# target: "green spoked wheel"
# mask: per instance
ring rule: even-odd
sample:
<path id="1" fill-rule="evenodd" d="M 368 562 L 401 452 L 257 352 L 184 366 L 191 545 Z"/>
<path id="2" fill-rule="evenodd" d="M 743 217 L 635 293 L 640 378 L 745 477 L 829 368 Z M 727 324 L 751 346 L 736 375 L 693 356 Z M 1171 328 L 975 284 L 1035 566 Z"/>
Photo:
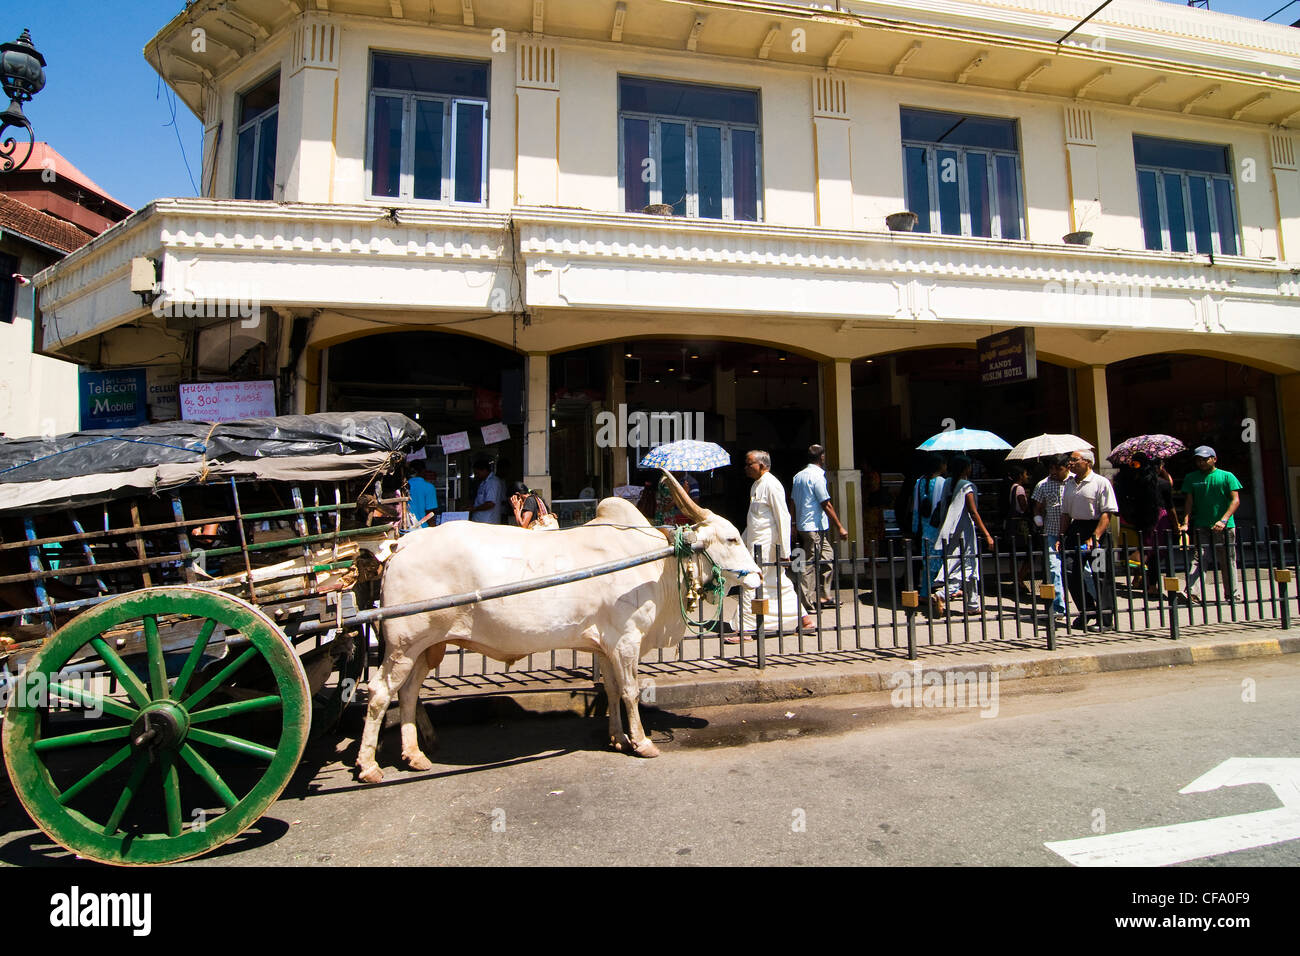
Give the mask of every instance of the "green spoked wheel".
<path id="1" fill-rule="evenodd" d="M 283 791 L 301 758 L 310 722 L 310 693 L 300 660 L 271 619 L 251 604 L 222 592 L 184 587 L 162 587 L 138 591 L 112 599 L 76 617 L 49 640 L 10 690 L 3 731 L 4 756 L 13 788 L 33 820 L 56 842 L 83 857 L 115 865 L 155 865 L 190 859 L 222 845 L 256 822 Z"/>

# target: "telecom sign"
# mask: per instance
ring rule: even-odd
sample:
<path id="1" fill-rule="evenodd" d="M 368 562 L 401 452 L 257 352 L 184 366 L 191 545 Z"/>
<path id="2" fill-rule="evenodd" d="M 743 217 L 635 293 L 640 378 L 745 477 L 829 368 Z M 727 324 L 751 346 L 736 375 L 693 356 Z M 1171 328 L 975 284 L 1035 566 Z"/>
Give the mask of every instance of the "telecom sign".
<path id="1" fill-rule="evenodd" d="M 147 371 L 142 368 L 99 372 L 82 371 L 79 376 L 80 398 L 80 427 L 84 430 L 132 428 L 148 421 L 148 396 Z"/>
<path id="2" fill-rule="evenodd" d="M 981 385 L 1011 384 L 1035 380 L 1037 375 L 1036 350 L 1034 332 L 1032 328 L 1020 328 L 979 339 L 976 343 Z"/>

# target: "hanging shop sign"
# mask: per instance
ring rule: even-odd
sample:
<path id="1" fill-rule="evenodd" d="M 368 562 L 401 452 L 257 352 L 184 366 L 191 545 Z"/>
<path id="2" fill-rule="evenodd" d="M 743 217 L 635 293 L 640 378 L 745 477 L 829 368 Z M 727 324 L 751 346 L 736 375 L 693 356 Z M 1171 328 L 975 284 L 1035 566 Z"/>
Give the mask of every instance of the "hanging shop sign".
<path id="1" fill-rule="evenodd" d="M 80 426 L 82 430 L 114 429 L 132 427 L 146 423 L 148 419 L 148 391 L 146 370 L 142 368 L 98 372 L 82 371 L 79 376 L 80 402 Z"/>
<path id="2" fill-rule="evenodd" d="M 216 382 L 185 384 L 179 385 L 179 397 L 182 420 L 218 423 L 246 419 L 275 417 L 276 413 L 275 400 L 275 383 L 271 381 L 252 381 L 248 382 Z"/>
<path id="3" fill-rule="evenodd" d="M 509 426 L 501 423 L 481 427 L 484 445 L 489 445 L 509 440 L 510 436 Z"/>
<path id="4" fill-rule="evenodd" d="M 981 385 L 997 385 L 1027 382 L 1037 378 L 1037 369 L 1035 336 L 1033 328 L 1020 328 L 978 339 L 976 343 Z"/>

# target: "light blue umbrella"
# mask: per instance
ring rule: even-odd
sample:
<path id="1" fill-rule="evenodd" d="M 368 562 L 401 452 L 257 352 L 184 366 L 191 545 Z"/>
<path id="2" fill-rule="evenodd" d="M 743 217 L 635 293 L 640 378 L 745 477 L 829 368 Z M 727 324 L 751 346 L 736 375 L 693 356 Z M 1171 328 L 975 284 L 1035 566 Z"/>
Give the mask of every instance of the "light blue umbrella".
<path id="1" fill-rule="evenodd" d="M 918 450 L 930 451 L 1010 450 L 1013 446 L 992 432 L 974 429 L 962 428 L 940 432 L 928 439 L 918 447 Z"/>
<path id="2" fill-rule="evenodd" d="M 647 469 L 661 468 L 676 472 L 682 471 L 691 472 L 708 471 L 731 463 L 731 457 L 725 450 L 715 443 L 684 439 L 655 447 L 641 462 L 639 467 Z"/>

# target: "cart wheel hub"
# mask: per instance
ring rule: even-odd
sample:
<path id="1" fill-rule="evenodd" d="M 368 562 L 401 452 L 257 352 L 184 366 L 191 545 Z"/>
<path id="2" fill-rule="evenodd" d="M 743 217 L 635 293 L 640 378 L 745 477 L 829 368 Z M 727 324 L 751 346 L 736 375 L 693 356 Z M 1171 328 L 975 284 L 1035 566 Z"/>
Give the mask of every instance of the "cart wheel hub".
<path id="1" fill-rule="evenodd" d="M 189 730 L 189 719 L 184 709 L 169 700 L 148 705 L 140 714 L 132 725 L 130 737 L 133 747 L 138 751 L 151 751 L 158 752 L 177 749 Z"/>

